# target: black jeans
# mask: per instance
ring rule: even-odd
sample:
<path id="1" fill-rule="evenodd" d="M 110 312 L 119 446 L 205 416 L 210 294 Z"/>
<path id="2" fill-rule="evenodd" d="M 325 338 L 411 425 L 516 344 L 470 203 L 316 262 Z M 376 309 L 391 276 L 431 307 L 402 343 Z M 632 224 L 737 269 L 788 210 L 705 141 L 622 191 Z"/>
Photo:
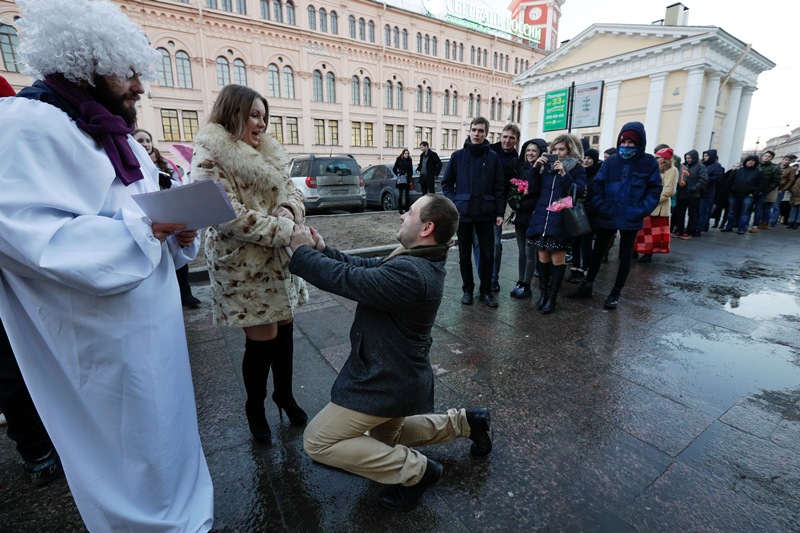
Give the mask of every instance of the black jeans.
<path id="1" fill-rule="evenodd" d="M 674 219 L 673 223 L 676 228 L 676 232 L 680 234 L 691 234 L 698 231 L 699 213 L 700 198 L 690 198 L 688 199 L 678 199 L 676 203 L 674 214 Z M 688 209 L 688 224 L 685 225 L 685 218 Z"/>
<path id="2" fill-rule="evenodd" d="M 480 294 L 491 294 L 491 286 L 492 268 L 494 257 L 494 220 L 477 222 L 459 222 L 457 233 L 459 253 L 459 263 L 462 280 L 462 291 L 472 293 L 475 287 L 472 264 L 472 254 L 473 232 L 477 237 L 480 250 L 480 283 L 479 288 Z"/>
<path id="3" fill-rule="evenodd" d="M 619 265 L 612 293 L 620 294 L 630 271 L 633 249 L 638 231 L 621 231 L 620 230 L 619 258 Z M 599 271 L 603 257 L 607 248 L 616 234 L 616 230 L 601 228 L 597 228 L 595 241 L 589 270 L 586 276 L 586 281 L 590 283 L 594 281 Z"/>
<path id="4" fill-rule="evenodd" d="M 410 207 L 410 192 L 409 185 L 407 184 L 405 185 L 397 185 L 398 191 L 398 209 L 400 213 L 407 211 Z M 405 202 L 403 201 L 405 196 Z"/>
<path id="5" fill-rule="evenodd" d="M 422 195 L 435 193 L 435 176 L 430 174 L 421 174 L 419 180 Z"/>

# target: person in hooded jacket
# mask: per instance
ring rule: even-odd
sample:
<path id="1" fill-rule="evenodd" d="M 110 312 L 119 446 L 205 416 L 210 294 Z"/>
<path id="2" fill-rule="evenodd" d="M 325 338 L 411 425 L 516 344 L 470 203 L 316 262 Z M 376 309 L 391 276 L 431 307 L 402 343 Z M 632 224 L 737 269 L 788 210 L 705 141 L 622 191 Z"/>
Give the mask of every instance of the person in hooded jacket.
<path id="1" fill-rule="evenodd" d="M 588 270 L 592 252 L 592 245 L 594 237 L 594 232 L 574 238 L 572 248 L 572 264 L 567 282 L 577 284 L 585 278 L 585 274 Z M 594 218 L 594 212 L 592 207 L 593 191 L 593 179 L 599 171 L 601 164 L 599 160 L 599 151 L 590 148 L 584 151 L 584 159 L 583 164 L 586 174 L 586 193 L 579 201 L 584 204 L 590 222 L 593 226 Z"/>
<path id="2" fill-rule="evenodd" d="M 716 194 L 716 189 L 723 179 L 725 170 L 719 162 L 716 150 L 711 149 L 703 152 L 702 158 L 702 162 L 706 169 L 707 177 L 707 183 L 701 193 L 699 209 L 699 216 L 697 232 L 703 231 L 707 232 L 709 228 L 710 217 Z"/>
<path id="3" fill-rule="evenodd" d="M 666 147 L 655 153 L 662 179 L 662 191 L 659 199 L 659 203 L 651 214 L 644 219 L 643 229 L 638 232 L 634 248 L 635 252 L 643 254 L 637 261 L 641 263 L 647 263 L 652 262 L 653 253 L 669 253 L 670 247 L 670 204 L 676 190 L 678 179 L 678 173 L 673 162 L 673 149 Z"/>
<path id="4" fill-rule="evenodd" d="M 728 216 L 727 226 L 720 231 L 727 232 L 732 232 L 735 224 L 737 227 L 737 233 L 741 235 L 746 232 L 755 198 L 755 194 L 758 190 L 759 186 L 760 174 L 758 168 L 759 161 L 757 156 L 751 155 L 746 157 L 741 167 L 733 171 L 730 178 Z"/>
<path id="5" fill-rule="evenodd" d="M 614 285 L 604 304 L 607 309 L 617 308 L 622 290 L 630 270 L 633 248 L 637 233 L 643 226 L 643 219 L 652 212 L 658 203 L 662 190 L 662 180 L 657 161 L 653 155 L 646 153 L 646 132 L 641 122 L 630 122 L 623 126 L 618 137 L 618 153 L 605 160 L 593 182 L 594 197 L 592 203 L 596 216 L 595 228 L 596 238 L 589 270 L 584 281 L 567 296 L 573 298 L 590 298 L 593 293 L 593 283 L 599 271 L 606 247 L 618 230 L 620 234 L 619 255 L 619 265 Z"/>
<path id="6" fill-rule="evenodd" d="M 684 155 L 684 173 L 681 177 L 678 185 L 676 206 L 673 215 L 673 225 L 675 229 L 674 235 L 679 238 L 686 239 L 693 237 L 700 236 L 699 215 L 700 195 L 707 182 L 707 174 L 705 166 L 700 163 L 698 152 L 695 150 L 691 150 Z M 686 221 L 686 214 L 688 210 L 688 225 Z"/>
<path id="7" fill-rule="evenodd" d="M 533 241 L 538 248 L 540 297 L 535 307 L 544 314 L 550 314 L 555 310 L 559 291 L 566 271 L 566 251 L 572 248 L 572 238 L 567 235 L 563 223 L 563 211 L 551 211 L 549 207 L 555 202 L 570 195 L 574 183 L 577 196 L 583 196 L 585 189 L 586 174 L 583 165 L 583 153 L 580 139 L 573 134 L 561 134 L 551 143 L 551 153 L 557 155 L 558 159 L 551 164 L 544 153 L 535 162 L 529 189 L 538 197 L 532 220 L 527 232 L 528 238 Z"/>
<path id="8" fill-rule="evenodd" d="M 518 282 L 512 290 L 510 296 L 516 299 L 526 299 L 532 297 L 531 282 L 537 263 L 538 252 L 534 243 L 528 243 L 527 231 L 531 221 L 538 197 L 530 187 L 534 172 L 534 164 L 539 157 L 547 151 L 547 142 L 539 137 L 526 141 L 522 146 L 518 162 L 517 171 L 518 179 L 528 182 L 529 192 L 520 199 L 515 198 L 513 194 L 509 196 L 508 204 L 514 211 L 513 223 L 518 250 Z"/>

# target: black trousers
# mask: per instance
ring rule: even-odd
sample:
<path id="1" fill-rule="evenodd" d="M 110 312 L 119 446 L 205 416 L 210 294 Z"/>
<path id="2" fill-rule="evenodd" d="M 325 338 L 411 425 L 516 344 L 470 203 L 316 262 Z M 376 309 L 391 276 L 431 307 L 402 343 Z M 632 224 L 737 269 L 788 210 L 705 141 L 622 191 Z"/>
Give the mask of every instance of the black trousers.
<path id="1" fill-rule="evenodd" d="M 7 419 L 7 436 L 16 442 L 17 450 L 24 460 L 31 462 L 36 462 L 49 453 L 53 446 L 29 394 L 5 330 L 0 321 L 0 407 Z"/>
<path id="2" fill-rule="evenodd" d="M 698 229 L 700 198 L 690 198 L 688 199 L 678 199 L 675 207 L 673 224 L 677 232 L 682 234 L 686 233 L 690 234 L 695 233 Z M 685 218 L 688 210 L 688 224 L 685 225 Z"/>
<path id="3" fill-rule="evenodd" d="M 638 231 L 619 231 L 620 235 L 619 254 L 619 265 L 612 293 L 620 294 L 630 271 L 633 249 Z M 585 280 L 592 283 L 595 279 L 601 267 L 602 260 L 609 245 L 615 236 L 616 230 L 601 228 L 596 228 L 596 239 L 593 247 L 591 262 Z"/>
<path id="4" fill-rule="evenodd" d="M 410 209 L 410 189 L 408 184 L 404 185 L 397 185 L 398 193 L 398 209 L 401 213 Z"/>
<path id="5" fill-rule="evenodd" d="M 480 253 L 479 261 L 480 283 L 479 288 L 480 294 L 491 294 L 491 280 L 494 257 L 494 220 L 476 222 L 459 222 L 457 233 L 459 253 L 459 262 L 463 291 L 472 293 L 475 287 L 472 264 L 472 253 L 473 233 L 477 236 Z"/>
<path id="6" fill-rule="evenodd" d="M 435 193 L 435 176 L 430 174 L 421 174 L 419 180 L 422 195 Z"/>

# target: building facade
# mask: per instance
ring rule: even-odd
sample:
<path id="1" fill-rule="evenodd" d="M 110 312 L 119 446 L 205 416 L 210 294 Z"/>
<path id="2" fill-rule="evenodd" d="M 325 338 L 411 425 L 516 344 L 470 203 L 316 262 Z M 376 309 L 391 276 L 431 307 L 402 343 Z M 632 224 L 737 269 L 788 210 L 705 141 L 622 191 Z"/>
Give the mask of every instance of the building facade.
<path id="1" fill-rule="evenodd" d="M 602 151 L 615 145 L 618 131 L 625 122 L 640 121 L 645 125 L 650 149 L 659 143 L 669 144 L 680 157 L 693 148 L 702 151 L 713 148 L 718 150 L 721 163 L 727 168 L 741 157 L 751 100 L 760 73 L 773 68 L 775 64 L 738 39 L 717 27 L 696 27 L 684 25 L 686 8 L 678 3 L 669 7 L 663 24 L 643 25 L 594 24 L 517 78 L 515 82 L 523 87 L 523 138 L 536 136 L 551 138 L 564 131 L 544 132 L 546 93 L 571 86 L 604 81 L 599 126 L 577 129 L 573 133 L 588 137 L 592 146 Z"/>
<path id="2" fill-rule="evenodd" d="M 463 145 L 471 118 L 484 115 L 491 123 L 489 140 L 498 140 L 504 124 L 522 121 L 521 88 L 512 84 L 513 78 L 547 54 L 521 42 L 450 24 L 432 17 L 368 0 L 341 1 L 319 0 L 117 0 L 124 13 L 147 32 L 153 46 L 161 53 L 160 78 L 141 101 L 138 124 L 153 133 L 157 147 L 168 152 L 171 144 L 189 144 L 208 115 L 220 88 L 229 83 L 245 84 L 263 94 L 269 102 L 269 130 L 285 146 L 290 156 L 307 153 L 346 153 L 354 155 L 362 166 L 395 160 L 403 147 L 416 147 L 425 139 L 444 157 Z M 11 0 L 0 0 L 0 72 L 18 89 L 31 83 L 17 59 L 18 36 L 13 24 L 19 9 Z"/>

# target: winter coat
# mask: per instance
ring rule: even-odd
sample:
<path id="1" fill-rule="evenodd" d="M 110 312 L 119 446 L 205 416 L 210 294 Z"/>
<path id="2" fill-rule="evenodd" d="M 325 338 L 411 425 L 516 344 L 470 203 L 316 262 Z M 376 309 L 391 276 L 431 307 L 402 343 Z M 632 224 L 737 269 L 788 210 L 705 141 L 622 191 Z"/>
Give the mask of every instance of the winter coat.
<path id="1" fill-rule="evenodd" d="M 294 310 L 309 299 L 304 280 L 290 274 L 286 250 L 295 224 L 304 222 L 305 212 L 302 196 L 286 173 L 286 155 L 280 144 L 271 136 L 263 135 L 257 149 L 235 138 L 221 125 L 212 123 L 203 127 L 195 138 L 192 162 L 192 175 L 195 180 L 212 179 L 223 186 L 237 215 L 234 220 L 205 230 L 205 251 L 210 279 L 215 323 L 220 322 L 228 326 L 245 327 L 268 324 L 292 318 Z M 286 218 L 271 216 L 272 211 L 282 206 L 292 211 L 294 222 Z"/>
<path id="2" fill-rule="evenodd" d="M 703 190 L 705 189 L 708 179 L 706 168 L 698 159 L 698 153 L 695 149 L 686 153 L 691 156 L 693 161 L 691 165 L 683 165 L 686 172 L 684 180 L 685 185 L 678 185 L 677 196 L 678 200 L 695 199 L 700 198 Z"/>
<path id="3" fill-rule="evenodd" d="M 745 159 L 743 166 L 733 172 L 730 178 L 730 193 L 737 197 L 744 197 L 755 193 L 758 189 L 760 178 L 760 174 L 757 167 L 749 168 L 745 166 L 749 159 L 757 160 L 756 156 L 751 156 Z"/>
<path id="4" fill-rule="evenodd" d="M 774 202 L 777 198 L 777 188 L 781 179 L 781 171 L 778 165 L 776 165 L 771 162 L 767 164 L 762 163 L 757 166 L 761 177 L 759 181 L 759 186 L 756 195 L 759 196 L 765 196 L 765 202 Z"/>
<path id="5" fill-rule="evenodd" d="M 791 189 L 795 182 L 796 178 L 796 168 L 790 165 L 783 169 L 782 168 L 781 180 L 779 184 L 778 191 L 782 192 Z"/>
<path id="6" fill-rule="evenodd" d="M 397 176 L 402 174 L 407 175 L 408 181 L 405 185 L 406 187 L 410 183 L 412 178 L 413 172 L 413 163 L 411 157 L 405 158 L 399 156 L 396 160 L 393 169 L 393 173 Z"/>
<path id="7" fill-rule="evenodd" d="M 661 173 L 662 183 L 662 189 L 658 205 L 649 216 L 668 217 L 671 215 L 671 198 L 675 195 L 678 182 L 678 171 L 673 165 L 665 172 Z"/>
<path id="8" fill-rule="evenodd" d="M 510 180 L 518 177 L 518 154 L 515 148 L 511 152 L 506 152 L 502 147 L 502 142 L 497 142 L 490 145 L 492 150 L 497 154 L 500 159 L 503 170 L 503 174 L 505 186 L 505 193 L 507 198 L 510 187 Z"/>
<path id="9" fill-rule="evenodd" d="M 709 199 L 715 198 L 716 190 L 717 185 L 722 181 L 725 172 L 724 168 L 718 161 L 717 151 L 712 149 L 703 152 L 704 156 L 706 153 L 709 157 L 708 161 L 703 161 L 703 165 L 705 166 L 707 175 L 707 182 L 702 194 L 702 198 Z"/>
<path id="10" fill-rule="evenodd" d="M 581 196 L 585 192 L 586 173 L 581 161 L 577 157 L 569 156 L 562 161 L 566 173 L 562 177 L 558 171 L 545 171 L 543 166 L 534 168 L 533 177 L 529 187 L 538 197 L 533 217 L 527 231 L 527 236 L 544 235 L 550 235 L 559 240 L 565 240 L 570 238 L 565 232 L 562 219 L 563 215 L 562 211 L 548 211 L 547 207 L 556 201 L 569 195 L 571 186 L 575 183 L 577 196 Z"/>
<path id="11" fill-rule="evenodd" d="M 357 304 L 350 332 L 351 351 L 335 381 L 331 393 L 331 401 L 340 406 L 369 415 L 387 418 L 397 418 L 433 412 L 434 382 L 429 354 L 432 343 L 431 332 L 444 291 L 447 245 L 407 249 L 400 248 L 386 258 L 364 258 L 346 255 L 327 246 L 322 254 L 306 245 L 295 249 L 290 265 L 291 271 L 321 289 L 354 300 Z"/>
<path id="12" fill-rule="evenodd" d="M 641 148 L 633 158 L 625 160 L 617 153 L 606 159 L 594 179 L 593 187 L 594 195 L 592 202 L 596 215 L 596 225 L 602 228 L 627 231 L 637 231 L 642 229 L 644 217 L 652 213 L 658 203 L 663 187 L 658 163 L 653 155 L 646 153 L 646 134 L 642 123 L 635 122 L 624 125 L 621 131 L 636 130 L 643 140 Z"/>
<path id="13" fill-rule="evenodd" d="M 791 194 L 791 206 L 800 206 L 800 179 L 796 179 L 792 186 L 789 190 Z"/>
<path id="14" fill-rule="evenodd" d="M 443 195 L 453 201 L 460 215 L 460 221 L 469 223 L 493 220 L 503 216 L 505 212 L 504 178 L 501 161 L 487 141 L 480 145 L 474 145 L 468 137 L 463 148 L 453 153 L 442 180 Z"/>

